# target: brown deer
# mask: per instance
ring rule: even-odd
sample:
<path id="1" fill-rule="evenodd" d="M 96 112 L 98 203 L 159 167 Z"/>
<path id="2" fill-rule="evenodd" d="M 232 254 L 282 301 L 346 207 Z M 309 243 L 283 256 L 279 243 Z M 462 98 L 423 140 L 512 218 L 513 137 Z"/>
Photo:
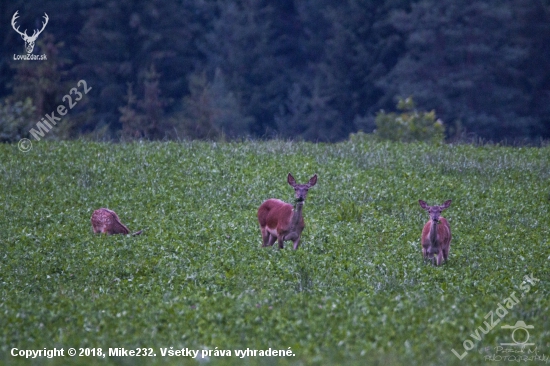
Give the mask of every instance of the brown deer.
<path id="1" fill-rule="evenodd" d="M 299 247 L 301 234 L 305 226 L 302 214 L 303 207 L 309 188 L 313 187 L 317 181 L 317 177 L 316 173 L 307 184 L 297 184 L 293 176 L 289 173 L 287 178 L 288 184 L 294 188 L 295 192 L 296 208 L 294 209 L 292 205 L 277 199 L 269 199 L 263 202 L 258 210 L 258 217 L 263 243 L 261 247 L 272 246 L 277 239 L 280 250 L 284 248 L 284 241 L 293 241 L 293 245 L 294 251 Z"/>
<path id="2" fill-rule="evenodd" d="M 94 233 L 117 234 L 122 234 L 126 235 L 130 233 L 129 229 L 123 224 L 121 222 L 117 214 L 113 211 L 106 208 L 101 208 L 94 211 L 91 217 L 91 222 Z M 141 234 L 143 230 L 139 230 L 131 235 L 134 236 Z"/>
<path id="3" fill-rule="evenodd" d="M 420 199 L 419 201 L 420 206 L 428 212 L 430 216 L 430 219 L 423 228 L 421 240 L 423 257 L 432 261 L 435 265 L 439 266 L 444 259 L 445 263 L 447 260 L 450 247 L 451 237 L 451 231 L 450 226 L 447 220 L 440 216 L 442 211 L 450 206 L 451 200 L 445 201 L 442 205 L 428 206 L 426 202 Z"/>

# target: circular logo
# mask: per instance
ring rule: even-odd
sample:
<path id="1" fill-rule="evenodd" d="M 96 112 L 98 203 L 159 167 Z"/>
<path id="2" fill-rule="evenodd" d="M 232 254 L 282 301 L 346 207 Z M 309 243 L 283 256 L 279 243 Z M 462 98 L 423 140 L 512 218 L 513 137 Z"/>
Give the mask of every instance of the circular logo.
<path id="1" fill-rule="evenodd" d="M 29 152 L 32 148 L 32 143 L 29 139 L 25 138 L 22 138 L 18 143 L 18 147 L 21 152 Z"/>
<path id="2" fill-rule="evenodd" d="M 512 332 L 512 340 L 517 344 L 526 344 L 529 339 L 530 335 L 526 328 L 518 327 Z M 516 340 L 515 337 L 515 333 L 518 331 L 523 331 L 525 334 L 522 335 L 524 336 L 520 336 L 521 341 Z"/>

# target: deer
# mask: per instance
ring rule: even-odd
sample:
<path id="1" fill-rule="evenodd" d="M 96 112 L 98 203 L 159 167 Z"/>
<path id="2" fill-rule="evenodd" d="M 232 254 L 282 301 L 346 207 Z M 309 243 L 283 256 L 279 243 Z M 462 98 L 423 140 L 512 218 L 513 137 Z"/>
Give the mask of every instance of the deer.
<path id="1" fill-rule="evenodd" d="M 18 15 L 18 11 L 16 11 L 13 16 L 11 22 L 12 28 L 19 34 L 20 34 L 25 43 L 26 52 L 29 54 L 33 51 L 36 39 L 42 33 L 46 26 L 49 20 L 48 14 L 44 13 L 42 25 L 42 29 L 38 30 L 36 28 L 33 32 L 32 36 L 28 36 L 26 32 L 27 30 L 23 32 L 19 31 L 19 25 L 16 29 L 16 20 L 19 16 Z"/>
<path id="2" fill-rule="evenodd" d="M 91 222 L 93 230 L 95 234 L 101 233 L 110 235 L 115 234 L 122 234 L 126 235 L 130 233 L 129 229 L 123 224 L 121 222 L 117 214 L 113 211 L 109 209 L 105 208 L 101 208 L 94 211 L 91 217 Z M 132 236 L 140 235 L 142 233 L 142 229 L 132 234 Z"/>
<path id="3" fill-rule="evenodd" d="M 302 213 L 305 200 L 309 189 L 315 185 L 317 181 L 317 174 L 310 178 L 308 184 L 297 184 L 293 176 L 289 173 L 287 177 L 287 181 L 290 186 L 294 188 L 295 194 L 296 207 L 281 200 L 272 198 L 265 201 L 260 205 L 257 214 L 263 242 L 262 247 L 272 246 L 277 239 L 280 250 L 284 248 L 284 241 L 293 241 L 293 249 L 297 250 L 299 246 L 302 232 L 305 226 Z"/>
<path id="4" fill-rule="evenodd" d="M 447 220 L 440 216 L 442 211 L 448 208 L 452 201 L 450 200 L 445 201 L 442 205 L 429 206 L 425 201 L 419 200 L 420 206 L 429 213 L 430 219 L 423 227 L 421 239 L 423 258 L 428 259 L 437 266 L 441 265 L 443 260 L 447 262 L 450 247 L 451 237 L 451 231 L 450 226 Z"/>

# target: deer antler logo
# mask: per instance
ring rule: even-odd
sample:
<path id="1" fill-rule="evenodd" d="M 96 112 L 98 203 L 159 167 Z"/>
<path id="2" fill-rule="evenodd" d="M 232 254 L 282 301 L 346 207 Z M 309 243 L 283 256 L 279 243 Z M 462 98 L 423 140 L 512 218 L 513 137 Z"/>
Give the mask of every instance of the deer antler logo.
<path id="1" fill-rule="evenodd" d="M 42 32 L 46 26 L 48 22 L 49 18 L 45 12 L 43 18 L 46 20 L 42 24 L 42 29 L 38 30 L 34 29 L 32 36 L 28 36 L 26 32 L 27 30 L 23 32 L 19 31 L 19 25 L 16 29 L 16 20 L 19 16 L 18 15 L 18 11 L 16 11 L 12 18 L 11 24 L 13 28 L 17 33 L 21 35 L 21 36 L 25 42 L 25 47 L 28 54 L 32 53 L 37 38 Z"/>

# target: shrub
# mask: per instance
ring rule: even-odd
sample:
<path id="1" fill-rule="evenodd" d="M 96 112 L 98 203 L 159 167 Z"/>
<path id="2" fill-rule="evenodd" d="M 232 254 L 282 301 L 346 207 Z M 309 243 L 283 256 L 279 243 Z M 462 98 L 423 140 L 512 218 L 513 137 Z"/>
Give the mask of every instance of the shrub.
<path id="1" fill-rule="evenodd" d="M 383 110 L 378 113 L 375 120 L 376 126 L 375 135 L 382 140 L 400 141 L 404 142 L 421 141 L 432 143 L 441 143 L 444 139 L 444 127 L 442 121 L 436 118 L 435 111 L 425 112 L 420 112 L 415 109 L 415 105 L 411 96 L 405 99 L 400 99 L 397 105 L 397 109 L 403 112 L 401 114 L 393 113 L 387 113 Z"/>

